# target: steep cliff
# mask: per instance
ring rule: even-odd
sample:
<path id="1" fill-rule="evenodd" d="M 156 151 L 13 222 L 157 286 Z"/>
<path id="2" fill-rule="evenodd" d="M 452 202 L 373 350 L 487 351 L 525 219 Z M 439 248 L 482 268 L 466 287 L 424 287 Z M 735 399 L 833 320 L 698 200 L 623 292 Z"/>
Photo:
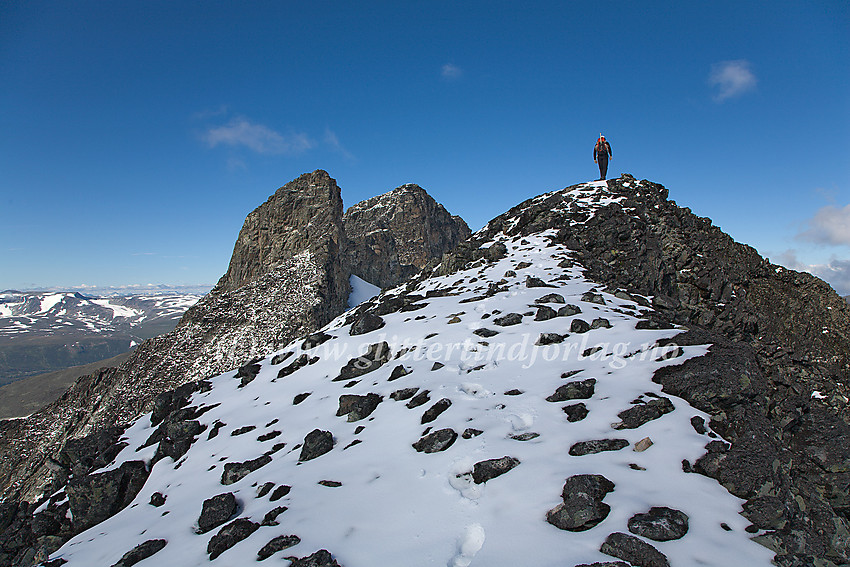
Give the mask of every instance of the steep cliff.
<path id="1" fill-rule="evenodd" d="M 407 184 L 385 194 L 368 199 L 349 208 L 343 218 L 345 233 L 348 239 L 346 254 L 353 274 L 384 289 L 397 285 L 423 269 L 429 261 L 439 258 L 469 236 L 470 230 L 460 217 L 451 215 L 423 189 L 417 185 Z"/>

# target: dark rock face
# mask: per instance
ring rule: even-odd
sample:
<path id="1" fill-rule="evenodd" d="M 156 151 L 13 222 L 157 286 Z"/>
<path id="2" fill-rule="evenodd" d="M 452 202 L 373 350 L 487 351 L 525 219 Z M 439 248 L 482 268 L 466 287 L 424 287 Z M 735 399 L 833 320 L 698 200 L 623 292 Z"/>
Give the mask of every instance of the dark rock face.
<path id="1" fill-rule="evenodd" d="M 596 381 L 593 377 L 582 381 L 573 381 L 558 387 L 552 395 L 545 399 L 550 402 L 559 402 L 576 399 L 589 399 L 594 395 Z"/>
<path id="2" fill-rule="evenodd" d="M 450 214 L 418 185 L 404 185 L 386 194 L 366 200 L 349 208 L 343 218 L 345 233 L 348 239 L 347 251 L 352 273 L 371 283 L 385 289 L 398 285 L 422 269 L 434 258 L 439 258 L 469 236 L 470 231 L 464 220 Z"/>
<path id="3" fill-rule="evenodd" d="M 448 448 L 454 443 L 458 436 L 454 430 L 448 428 L 438 430 L 422 437 L 417 442 L 413 444 L 413 448 L 418 452 L 431 453 L 439 452 Z"/>
<path id="4" fill-rule="evenodd" d="M 334 440 L 331 432 L 315 429 L 306 435 L 303 444 L 299 458 L 300 462 L 308 461 L 316 458 L 332 450 L 334 445 Z"/>
<path id="5" fill-rule="evenodd" d="M 521 463 L 518 459 L 508 456 L 497 459 L 492 459 L 475 463 L 472 476 L 473 480 L 476 484 L 481 484 L 506 473 Z"/>
<path id="6" fill-rule="evenodd" d="M 670 563 L 666 556 L 649 544 L 631 535 L 615 532 L 608 536 L 600 549 L 601 552 L 626 561 L 635 566 L 642 567 L 670 567 Z"/>
<path id="7" fill-rule="evenodd" d="M 674 410 L 674 407 L 668 398 L 651 399 L 649 402 L 635 405 L 630 408 L 619 413 L 618 416 L 622 421 L 613 425 L 613 429 L 633 429 L 639 427 L 644 424 Z"/>
<path id="8" fill-rule="evenodd" d="M 112 565 L 112 567 L 130 567 L 137 564 L 141 561 L 150 557 L 161 550 L 167 545 L 167 541 L 163 539 L 154 539 L 145 541 L 126 553 L 118 562 Z"/>
<path id="9" fill-rule="evenodd" d="M 435 420 L 438 416 L 449 408 L 452 404 L 451 400 L 447 398 L 443 398 L 437 402 L 427 410 L 424 413 L 421 419 L 421 424 L 429 423 Z"/>
<path id="10" fill-rule="evenodd" d="M 149 474 L 144 461 L 127 461 L 118 468 L 113 470 L 72 479 L 66 487 L 75 526 L 80 532 L 110 517 L 131 503 L 143 486 Z"/>
<path id="11" fill-rule="evenodd" d="M 257 560 L 265 560 L 275 553 L 298 544 L 301 540 L 298 536 L 292 535 L 283 535 L 274 538 L 261 548 L 258 554 Z"/>
<path id="12" fill-rule="evenodd" d="M 199 533 L 205 533 L 227 522 L 237 511 L 238 503 L 233 493 L 230 492 L 217 495 L 204 501 L 201 513 L 198 520 Z"/>
<path id="13" fill-rule="evenodd" d="M 221 484 L 225 485 L 229 485 L 237 482 L 252 472 L 264 466 L 272 461 L 271 457 L 267 455 L 263 455 L 258 458 L 243 462 L 225 463 L 221 479 Z"/>
<path id="14" fill-rule="evenodd" d="M 684 536 L 688 530 L 688 516 L 681 511 L 663 507 L 651 507 L 647 513 L 633 515 L 628 522 L 628 528 L 630 532 L 656 541 L 666 541 L 678 539 Z"/>
<path id="15" fill-rule="evenodd" d="M 338 416 L 347 415 L 347 421 L 352 422 L 357 421 L 369 416 L 377 407 L 382 400 L 380 395 L 371 393 L 364 396 L 354 395 L 341 395 L 339 401 L 339 408 L 336 414 Z"/>
<path id="16" fill-rule="evenodd" d="M 303 558 L 291 558 L 292 561 L 289 567 L 341 567 L 328 551 L 323 549 Z"/>
<path id="17" fill-rule="evenodd" d="M 210 539 L 207 549 L 210 559 L 213 560 L 232 547 L 249 536 L 260 527 L 260 525 L 245 518 L 239 518 L 224 527 Z"/>
<path id="18" fill-rule="evenodd" d="M 563 502 L 547 513 L 547 521 L 560 529 L 571 531 L 584 531 L 590 529 L 606 518 L 610 511 L 610 507 L 602 501 L 606 494 L 614 490 L 614 484 L 602 475 L 592 475 L 584 474 L 571 476 L 566 480 L 562 493 Z"/>
<path id="19" fill-rule="evenodd" d="M 385 364 L 390 358 L 391 354 L 389 346 L 386 342 L 381 342 L 369 346 L 368 350 L 364 355 L 351 359 L 340 371 L 340 375 L 333 380 L 337 381 L 347 380 L 358 377 L 373 371 Z"/>
<path id="20" fill-rule="evenodd" d="M 578 442 L 571 446 L 569 450 L 569 454 L 575 456 L 582 456 L 607 451 L 617 451 L 622 449 L 629 445 L 628 441 L 624 439 L 601 439 L 597 440 L 593 440 Z"/>

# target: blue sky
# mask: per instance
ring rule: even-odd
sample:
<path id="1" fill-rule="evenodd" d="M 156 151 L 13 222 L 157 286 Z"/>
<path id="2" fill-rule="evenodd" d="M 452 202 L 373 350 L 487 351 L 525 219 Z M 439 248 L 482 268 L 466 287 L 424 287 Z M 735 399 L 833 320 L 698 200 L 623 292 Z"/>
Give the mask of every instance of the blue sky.
<path id="1" fill-rule="evenodd" d="M 602 131 L 614 149 L 608 177 L 624 172 L 666 185 L 674 199 L 776 262 L 820 274 L 843 294 L 850 294 L 850 8 L 845 1 L 801 2 L 347 2 L 11 1 L 0 6 L 0 289 L 148 284 L 212 284 L 224 273 L 243 218 L 283 184 L 305 172 L 324 168 L 340 183 L 346 206 L 412 181 L 476 228 L 525 198 L 598 177 L 591 148 Z"/>

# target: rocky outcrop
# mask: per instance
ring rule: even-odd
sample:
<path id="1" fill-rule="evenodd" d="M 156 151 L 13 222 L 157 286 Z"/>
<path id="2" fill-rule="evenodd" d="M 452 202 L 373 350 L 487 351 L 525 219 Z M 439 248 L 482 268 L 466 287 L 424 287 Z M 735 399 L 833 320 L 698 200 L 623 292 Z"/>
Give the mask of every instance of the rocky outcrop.
<path id="1" fill-rule="evenodd" d="M 352 274 L 385 289 L 401 283 L 421 270 L 433 259 L 438 259 L 471 234 L 469 228 L 460 217 L 451 215 L 423 189 L 417 185 L 407 184 L 385 194 L 368 199 L 349 208 L 343 217 L 345 233 L 348 239 L 347 254 Z"/>
<path id="2" fill-rule="evenodd" d="M 97 439 L 101 431 L 114 426 L 119 433 L 132 418 L 151 409 L 158 394 L 241 365 L 243 387 L 253 378 L 249 362 L 321 327 L 347 308 L 350 273 L 372 277 L 362 270 L 353 273 L 349 264 L 370 265 L 376 273 L 395 274 L 380 282 L 394 284 L 442 254 L 470 232 L 461 219 L 451 216 L 420 188 L 403 188 L 353 207 L 347 218 L 354 236 L 351 240 L 344 233 L 342 201 L 338 184 L 323 170 L 302 175 L 276 191 L 267 201 L 248 215 L 236 241 L 228 270 L 211 292 L 186 312 L 175 330 L 145 342 L 118 368 L 107 368 L 81 378 L 58 400 L 25 420 L 0 421 L 0 497 L 33 501 L 47 495 L 66 481 L 76 460 L 56 458 L 63 446 L 72 446 L 77 438 Z M 166 456 L 177 458 L 200 432 L 197 422 L 180 415 L 175 422 L 161 425 L 159 458 Z M 367 260 L 361 254 L 367 234 L 380 233 L 390 248 L 372 251 Z"/>
<path id="3" fill-rule="evenodd" d="M 850 455 L 850 312 L 847 302 L 819 278 L 771 264 L 750 247 L 734 241 L 709 221 L 668 200 L 668 191 L 663 186 L 625 174 L 606 183 L 607 205 L 588 208 L 575 196 L 597 191 L 593 186 L 576 186 L 523 202 L 497 218 L 446 257 L 434 273 L 447 274 L 487 257 L 488 250 L 479 248 L 499 232 L 516 237 L 556 228 L 554 241 L 570 248 L 573 260 L 586 268 L 588 277 L 607 286 L 611 293 L 651 296 L 655 312 L 640 328 L 667 328 L 675 324 L 687 326 L 689 332 L 674 339 L 677 344 L 713 344 L 708 355 L 657 372 L 655 379 L 664 389 L 712 415 L 711 428 L 732 443 L 709 447 L 709 454 L 689 469 L 714 477 L 733 493 L 748 500 L 755 528 L 772 530 L 756 539 L 777 553 L 777 565 L 813 564 L 816 557 L 826 566 L 850 563 L 850 515 L 847 496 Z M 624 425 L 639 413 L 666 409 L 656 402 L 654 408 L 641 408 L 620 416 Z"/>

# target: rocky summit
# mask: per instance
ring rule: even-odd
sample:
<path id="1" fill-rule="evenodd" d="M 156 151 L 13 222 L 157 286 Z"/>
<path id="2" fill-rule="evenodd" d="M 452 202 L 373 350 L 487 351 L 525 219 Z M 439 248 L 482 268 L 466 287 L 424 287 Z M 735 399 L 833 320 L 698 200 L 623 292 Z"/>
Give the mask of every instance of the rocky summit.
<path id="1" fill-rule="evenodd" d="M 247 216 L 236 242 L 228 270 L 211 292 L 186 312 L 174 331 L 142 343 L 121 367 L 105 369 L 78 380 L 62 398 L 24 420 L 0 422 L 0 493 L 4 498 L 33 500 L 72 473 L 60 456 L 63 445 L 74 439 L 109 430 L 113 425 L 124 424 L 151 408 L 156 395 L 185 383 L 218 374 L 274 351 L 299 336 L 315 331 L 347 308 L 352 272 L 349 256 L 354 256 L 344 231 L 340 186 L 323 170 L 303 175 L 280 188 L 263 204 Z M 408 217 L 429 235 L 452 224 L 451 234 L 469 234 L 465 222 L 448 214 L 420 188 L 415 205 L 405 199 L 388 199 L 358 225 L 365 232 L 370 221 L 384 233 L 384 243 L 405 240 L 406 256 L 420 266 L 456 245 L 457 239 L 421 240 L 422 252 L 416 252 L 417 242 L 406 242 L 413 230 L 399 220 Z M 373 264 L 398 265 L 398 255 L 376 250 L 371 257 Z"/>
<path id="2" fill-rule="evenodd" d="M 49 462 L 57 472 L 51 488 L 31 504 L 10 498 L 0 505 L 0 559 L 11 565 L 127 566 L 143 561 L 184 565 L 231 564 L 270 560 L 295 566 L 448 565 L 634 566 L 761 565 L 835 567 L 849 563 L 850 427 L 847 422 L 850 306 L 819 279 L 775 266 L 669 199 L 665 187 L 625 175 L 615 180 L 581 184 L 530 199 L 498 217 L 444 256 L 440 263 L 271 351 L 159 395 L 142 416 L 68 440 Z"/>

